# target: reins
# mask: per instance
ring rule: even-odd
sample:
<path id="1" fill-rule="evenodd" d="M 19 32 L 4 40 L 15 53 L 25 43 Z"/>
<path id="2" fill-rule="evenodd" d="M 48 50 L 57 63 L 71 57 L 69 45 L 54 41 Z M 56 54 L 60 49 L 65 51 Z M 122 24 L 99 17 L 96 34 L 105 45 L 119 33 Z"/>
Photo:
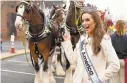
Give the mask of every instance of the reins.
<path id="1" fill-rule="evenodd" d="M 81 16 L 81 13 L 79 16 L 77 20 L 76 19 L 77 12 L 76 9 L 76 5 L 75 8 L 75 21 L 76 27 L 80 36 L 81 36 L 81 32 L 79 26 L 78 27 L 78 22 Z"/>
<path id="2" fill-rule="evenodd" d="M 26 27 L 25 29 L 22 33 L 22 41 L 25 53 L 27 62 L 29 65 L 29 66 L 33 68 L 33 66 L 31 66 L 27 56 L 29 55 L 27 55 L 26 46 L 26 35 L 23 34 L 26 34 Z M 27 25 L 27 23 L 26 25 L 24 21 L 25 28 Z M 23 35 L 24 35 L 24 36 L 23 37 Z"/>

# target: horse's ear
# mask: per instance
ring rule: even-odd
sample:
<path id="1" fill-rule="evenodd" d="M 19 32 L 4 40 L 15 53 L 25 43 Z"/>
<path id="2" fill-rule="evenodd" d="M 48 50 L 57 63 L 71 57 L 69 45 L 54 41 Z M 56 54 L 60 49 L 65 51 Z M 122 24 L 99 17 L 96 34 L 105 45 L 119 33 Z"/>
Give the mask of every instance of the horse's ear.
<path id="1" fill-rule="evenodd" d="M 64 4 L 63 8 L 65 9 L 66 8 L 66 4 Z"/>
<path id="2" fill-rule="evenodd" d="M 15 11 L 18 12 L 18 7 L 17 5 Z"/>

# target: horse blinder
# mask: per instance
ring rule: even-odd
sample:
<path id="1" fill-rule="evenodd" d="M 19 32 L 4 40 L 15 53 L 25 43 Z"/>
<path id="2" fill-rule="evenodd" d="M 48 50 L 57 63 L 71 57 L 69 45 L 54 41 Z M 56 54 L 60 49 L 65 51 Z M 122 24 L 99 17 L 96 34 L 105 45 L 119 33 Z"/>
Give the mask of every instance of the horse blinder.
<path id="1" fill-rule="evenodd" d="M 30 4 L 29 6 L 28 4 L 25 9 L 25 10 L 27 13 L 28 14 L 31 8 Z"/>

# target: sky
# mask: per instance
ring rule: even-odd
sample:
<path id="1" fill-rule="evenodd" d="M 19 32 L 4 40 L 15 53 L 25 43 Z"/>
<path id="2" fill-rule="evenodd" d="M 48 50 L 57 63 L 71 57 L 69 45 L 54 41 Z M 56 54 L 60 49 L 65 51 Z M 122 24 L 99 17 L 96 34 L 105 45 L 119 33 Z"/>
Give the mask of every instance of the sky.
<path id="1" fill-rule="evenodd" d="M 100 9 L 105 10 L 106 8 L 107 10 L 108 6 L 111 13 L 111 16 L 113 20 L 119 20 L 117 19 L 126 20 L 127 22 L 127 0 L 85 0 L 85 3 L 90 3 L 97 6 L 99 10 Z"/>

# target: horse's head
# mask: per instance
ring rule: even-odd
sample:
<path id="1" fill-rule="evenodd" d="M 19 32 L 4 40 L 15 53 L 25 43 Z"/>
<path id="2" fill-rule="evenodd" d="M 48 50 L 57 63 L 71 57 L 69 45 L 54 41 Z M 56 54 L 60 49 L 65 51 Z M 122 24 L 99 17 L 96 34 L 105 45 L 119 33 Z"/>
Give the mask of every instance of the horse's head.
<path id="1" fill-rule="evenodd" d="M 32 3 L 34 2 L 26 1 L 22 1 L 16 8 L 17 16 L 16 14 L 15 27 L 16 25 L 17 29 L 22 30 L 24 30 L 24 24 L 28 24 L 26 23 L 34 25 L 41 24 L 42 24 L 43 20 L 43 19 L 40 13 L 38 8 Z"/>
<path id="2" fill-rule="evenodd" d="M 57 6 L 53 5 L 51 10 L 50 19 L 51 19 L 57 22 L 61 23 L 65 17 L 66 13 L 65 9 L 66 5 L 62 6 Z"/>
<path id="3" fill-rule="evenodd" d="M 67 16 L 66 21 L 67 28 L 70 29 L 71 34 L 72 33 L 77 33 L 78 32 L 77 29 L 80 24 L 81 24 L 79 20 L 80 20 L 81 12 L 81 11 L 84 6 L 84 0 L 77 0 L 73 1 L 70 1 L 70 4 Z"/>
<path id="4" fill-rule="evenodd" d="M 62 39 L 61 40 L 62 36 L 63 31 L 64 33 L 64 28 L 61 26 L 64 24 L 64 20 L 66 15 L 66 11 L 65 10 L 66 5 L 61 5 L 57 6 L 53 5 L 51 9 L 50 16 L 52 27 L 54 30 L 54 35 L 57 40 L 57 43 L 61 43 L 60 42 Z"/>

